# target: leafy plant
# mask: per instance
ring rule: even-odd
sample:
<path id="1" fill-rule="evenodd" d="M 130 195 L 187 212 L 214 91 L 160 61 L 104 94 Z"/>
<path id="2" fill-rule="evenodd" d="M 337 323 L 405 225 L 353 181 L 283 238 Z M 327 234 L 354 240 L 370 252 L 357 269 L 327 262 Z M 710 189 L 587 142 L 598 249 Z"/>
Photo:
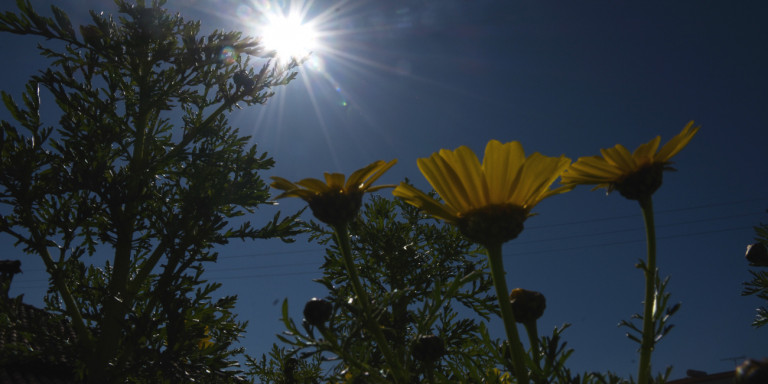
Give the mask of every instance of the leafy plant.
<path id="1" fill-rule="evenodd" d="M 756 235 L 755 239 L 757 242 L 749 246 L 747 252 L 746 256 L 751 266 L 760 267 L 768 267 L 768 251 L 766 251 L 768 244 L 768 225 L 762 224 L 754 228 Z M 754 295 L 768 303 L 768 272 L 764 270 L 757 271 L 755 270 L 749 270 L 753 278 L 749 281 L 744 283 L 744 287 L 742 291 L 742 296 L 747 296 Z M 764 326 L 768 323 L 768 308 L 761 306 L 756 309 L 756 315 L 752 325 L 757 328 Z"/>
<path id="2" fill-rule="evenodd" d="M 235 32 L 216 31 L 201 37 L 199 22 L 187 21 L 162 9 L 164 1 L 130 3 L 117 0 L 118 17 L 91 12 L 91 24 L 76 28 L 62 9 L 51 7 L 52 17 L 39 15 L 28 0 L 18 0 L 18 12 L 0 14 L 0 31 L 42 37 L 48 42 L 38 47 L 50 66 L 30 79 L 19 102 L 4 91 L 1 99 L 15 122 L 0 122 L 0 231 L 12 236 L 23 251 L 41 258 L 51 278 L 48 307 L 66 314 L 76 332 L 77 363 L 83 378 L 91 382 L 126 381 L 179 382 L 198 378 L 210 382 L 235 380 L 234 358 L 241 350 L 232 346 L 245 329 L 232 312 L 236 297 L 212 298 L 219 285 L 204 279 L 205 265 L 218 259 L 213 247 L 235 239 L 280 238 L 288 242 L 298 231 L 294 217 L 281 218 L 279 214 L 259 228 L 240 218 L 269 201 L 268 187 L 258 175 L 275 163 L 227 123 L 227 112 L 240 107 L 265 103 L 273 94 L 273 89 L 294 80 L 296 60 L 283 66 L 273 65 L 257 41 Z M 256 70 L 250 58 L 261 60 Z"/>

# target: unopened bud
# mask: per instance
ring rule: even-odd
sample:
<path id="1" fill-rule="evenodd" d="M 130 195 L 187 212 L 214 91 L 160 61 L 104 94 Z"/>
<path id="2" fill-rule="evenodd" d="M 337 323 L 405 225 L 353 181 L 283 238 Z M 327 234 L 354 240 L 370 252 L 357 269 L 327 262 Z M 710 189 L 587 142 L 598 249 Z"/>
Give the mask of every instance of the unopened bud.
<path id="1" fill-rule="evenodd" d="M 444 342 L 439 336 L 431 335 L 424 335 L 418 337 L 413 347 L 412 354 L 415 359 L 424 362 L 432 362 L 436 361 L 446 353 Z"/>
<path id="2" fill-rule="evenodd" d="M 246 71 L 242 70 L 233 74 L 233 81 L 237 87 L 241 87 L 248 91 L 252 90 L 256 82 L 250 77 Z"/>
<path id="3" fill-rule="evenodd" d="M 542 316 L 546 307 L 546 300 L 543 294 L 539 292 L 527 290 L 520 288 L 515 288 L 510 294 L 510 301 L 512 305 L 513 312 L 516 322 L 525 324 L 534 322 Z"/>
<path id="4" fill-rule="evenodd" d="M 298 366 L 299 362 L 296 358 L 290 357 L 285 359 L 283 369 L 283 373 L 285 377 L 288 381 L 293 381 L 295 372 Z"/>
<path id="5" fill-rule="evenodd" d="M 304 311 L 303 310 L 304 319 L 311 325 L 316 326 L 320 326 L 331 318 L 332 310 L 332 304 L 322 299 L 314 298 L 305 304 Z"/>
<path id="6" fill-rule="evenodd" d="M 746 257 L 752 266 L 759 266 L 768 267 L 768 251 L 763 243 L 755 243 L 747 246 Z"/>

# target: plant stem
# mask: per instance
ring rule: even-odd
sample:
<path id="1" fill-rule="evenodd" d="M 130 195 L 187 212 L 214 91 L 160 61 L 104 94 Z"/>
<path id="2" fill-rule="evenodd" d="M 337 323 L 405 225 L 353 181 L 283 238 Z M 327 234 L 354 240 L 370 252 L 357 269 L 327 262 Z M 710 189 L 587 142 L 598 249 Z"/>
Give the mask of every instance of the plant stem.
<path id="1" fill-rule="evenodd" d="M 361 283 L 357 271 L 356 266 L 352 258 L 348 232 L 346 224 L 333 226 L 339 247 L 349 276 L 349 280 L 352 284 L 363 311 L 364 322 L 367 328 L 373 335 L 380 349 L 391 369 L 396 383 L 406 383 L 408 380 L 405 372 L 401 367 L 400 362 L 392 352 L 388 343 L 369 307 L 370 302 L 368 296 Z"/>
<path id="2" fill-rule="evenodd" d="M 655 230 L 652 200 L 649 195 L 647 198 L 639 200 L 642 210 L 646 229 L 647 243 L 647 256 L 646 267 L 644 271 L 645 277 L 645 293 L 641 347 L 641 351 L 638 370 L 638 384 L 647 384 L 650 382 L 651 370 L 651 355 L 654 345 L 654 329 L 653 312 L 656 301 L 656 282 L 655 278 L 656 274 L 656 245 Z"/>
<path id="3" fill-rule="evenodd" d="M 537 328 L 537 321 L 532 321 L 522 324 L 525 326 L 526 332 L 528 336 L 531 350 L 533 360 L 536 364 L 538 368 L 540 361 L 539 338 Z"/>
<path id="4" fill-rule="evenodd" d="M 519 384 L 528 383 L 528 378 L 527 367 L 525 363 L 525 351 L 521 343 L 516 323 L 509 298 L 509 291 L 506 283 L 501 250 L 501 243 L 496 244 L 486 245 L 489 258 L 489 263 L 494 284 L 509 345 L 515 375 Z"/>

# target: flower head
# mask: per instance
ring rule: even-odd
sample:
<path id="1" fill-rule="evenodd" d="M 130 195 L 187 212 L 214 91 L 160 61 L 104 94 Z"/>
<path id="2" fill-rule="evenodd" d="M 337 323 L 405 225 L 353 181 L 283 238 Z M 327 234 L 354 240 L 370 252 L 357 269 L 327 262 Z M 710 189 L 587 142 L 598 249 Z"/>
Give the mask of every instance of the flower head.
<path id="1" fill-rule="evenodd" d="M 466 146 L 462 146 L 453 151 L 443 149 L 427 158 L 419 158 L 417 163 L 422 173 L 445 203 L 438 201 L 410 185 L 402 183 L 393 191 L 394 195 L 436 217 L 458 225 L 459 229 L 470 239 L 481 244 L 501 243 L 513 239 L 522 231 L 523 223 L 534 206 L 547 197 L 567 191 L 570 187 L 550 189 L 550 185 L 571 162 L 566 156 L 549 157 L 536 153 L 526 157 L 521 144 L 515 141 L 503 144 L 496 140 L 491 140 L 486 147 L 482 165 L 474 152 Z"/>
<path id="2" fill-rule="evenodd" d="M 670 159 L 686 146 L 696 133 L 700 127 L 693 127 L 693 121 L 690 121 L 679 134 L 674 137 L 659 150 L 660 137 L 658 136 L 649 142 L 641 145 L 631 154 L 621 143 L 609 149 L 601 149 L 602 156 L 581 157 L 562 174 L 561 184 L 573 186 L 580 184 L 596 184 L 595 189 L 606 188 L 609 192 L 616 188 L 623 196 L 633 200 L 639 200 L 649 197 L 662 185 L 662 171 L 672 169 L 669 165 Z"/>
<path id="3" fill-rule="evenodd" d="M 280 177 L 273 176 L 271 187 L 285 191 L 275 198 L 298 197 L 308 202 L 313 213 L 318 220 L 333 226 L 341 225 L 350 221 L 357 213 L 362 203 L 362 195 L 366 192 L 372 192 L 384 188 L 394 187 L 394 185 L 388 185 L 370 186 L 396 163 L 396 159 L 386 162 L 379 160 L 352 173 L 345 183 L 345 175 L 338 173 L 324 173 L 325 181 L 309 178 L 294 183 Z"/>

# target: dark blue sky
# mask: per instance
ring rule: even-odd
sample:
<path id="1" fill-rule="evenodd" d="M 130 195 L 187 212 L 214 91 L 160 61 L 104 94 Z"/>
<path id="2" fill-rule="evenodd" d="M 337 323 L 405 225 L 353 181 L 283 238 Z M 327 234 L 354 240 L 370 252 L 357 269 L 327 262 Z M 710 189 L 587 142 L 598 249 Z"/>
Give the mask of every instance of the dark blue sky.
<path id="1" fill-rule="evenodd" d="M 715 372 L 732 369 L 734 356 L 759 357 L 767 355 L 768 330 L 749 327 L 758 299 L 740 297 L 741 283 L 750 278 L 743 252 L 754 236 L 751 226 L 767 221 L 768 195 L 766 140 L 768 101 L 768 5 L 759 1 L 654 1 L 632 4 L 604 1 L 569 2 L 437 0 L 335 2 L 318 0 L 311 5 L 309 18 L 317 16 L 323 43 L 292 84 L 279 90 L 267 105 L 233 113 L 231 121 L 278 161 L 275 169 L 265 174 L 295 179 L 320 176 L 325 171 L 350 172 L 375 160 L 400 159 L 381 181 L 396 183 L 407 177 L 423 189 L 429 189 L 414 162 L 440 149 L 468 145 L 480 153 L 489 139 L 521 141 L 526 151 L 555 156 L 563 153 L 575 160 L 620 142 L 631 149 L 660 134 L 664 143 L 692 119 L 703 127 L 687 148 L 673 159 L 678 172 L 665 174 L 665 183 L 655 196 L 660 273 L 671 276 L 672 301 L 683 303 L 672 321 L 677 326 L 655 351 L 654 368 L 675 365 L 673 377 L 682 377 L 687 368 Z M 641 310 L 642 274 L 632 266 L 645 255 L 642 219 L 637 204 L 618 196 L 582 188 L 541 202 L 522 235 L 504 247 L 508 284 L 541 291 L 547 296 L 548 308 L 539 326 L 543 332 L 565 322 L 574 324 L 564 335 L 575 351 L 570 363 L 576 371 L 614 371 L 625 376 L 636 372 L 636 347 L 615 324 Z M 319 276 L 323 250 L 301 240 L 289 247 L 275 242 L 237 243 L 222 248 L 220 261 L 209 268 L 211 278 L 225 283 L 222 292 L 240 294 L 239 318 L 251 321 L 244 343 L 251 355 L 267 351 L 280 329 L 278 300 L 289 297 L 293 315 L 298 318 L 304 301 L 325 292 L 310 280 Z M 256 19 L 266 1 L 214 0 L 171 0 L 167 6 L 189 18 L 203 19 L 205 29 L 248 29 L 244 14 Z M 0 34 L 0 48 L 6 53 L 0 79 L 3 89 L 17 95 L 27 76 L 46 65 L 33 50 L 32 39 Z M 4 258 L 22 257 L 24 274 L 14 282 L 14 293 L 25 293 L 26 302 L 40 305 L 46 280 L 41 264 L 14 251 L 9 239 L 0 237 Z M 57 1 L 78 23 L 87 22 L 87 8 L 114 12 L 112 1 Z M 301 202 L 284 201 L 277 207 L 289 214 L 302 206 Z M 271 218 L 277 208 L 266 207 L 257 213 Z M 49 1 L 33 1 L 43 11 Z"/>

